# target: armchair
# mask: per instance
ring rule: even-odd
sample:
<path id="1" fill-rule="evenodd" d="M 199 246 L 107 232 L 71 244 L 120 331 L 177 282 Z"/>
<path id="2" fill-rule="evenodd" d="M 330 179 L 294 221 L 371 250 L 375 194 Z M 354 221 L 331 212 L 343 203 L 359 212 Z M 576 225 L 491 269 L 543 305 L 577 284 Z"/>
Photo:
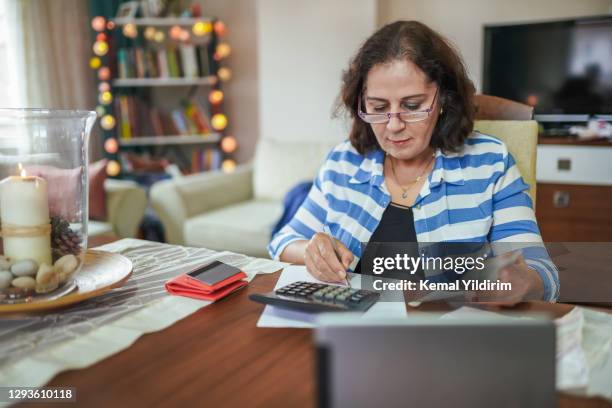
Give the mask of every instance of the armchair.
<path id="1" fill-rule="evenodd" d="M 287 191 L 298 182 L 313 179 L 325 156 L 334 145 L 334 141 L 322 142 L 293 142 L 259 139 L 253 163 L 238 166 L 233 173 L 215 171 L 163 181 L 154 184 L 150 191 L 151 205 L 160 218 L 165 230 L 167 243 L 201 247 L 219 250 L 227 250 L 259 257 L 268 257 L 266 248 L 273 227 L 283 212 L 282 200 Z"/>
<path id="2" fill-rule="evenodd" d="M 112 234 L 118 237 L 123 238 L 135 237 L 147 206 L 147 197 L 144 189 L 134 182 L 125 180 L 106 179 L 104 185 L 106 196 L 106 200 L 107 220 L 99 221 L 90 220 L 88 224 L 88 236 L 94 236 L 108 234 Z"/>

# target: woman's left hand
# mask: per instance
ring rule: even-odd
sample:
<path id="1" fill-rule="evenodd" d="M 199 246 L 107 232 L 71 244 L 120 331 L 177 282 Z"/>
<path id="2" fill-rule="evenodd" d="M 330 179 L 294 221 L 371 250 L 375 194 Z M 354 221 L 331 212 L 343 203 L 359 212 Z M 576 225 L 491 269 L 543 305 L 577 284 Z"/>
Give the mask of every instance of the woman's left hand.
<path id="1" fill-rule="evenodd" d="M 524 257 L 520 255 L 515 262 L 499 270 L 497 278 L 502 282 L 511 284 L 511 290 L 477 291 L 471 301 L 482 302 L 493 302 L 505 305 L 511 306 L 523 301 L 536 300 L 543 300 L 544 290 L 543 282 L 538 273 L 526 264 Z"/>

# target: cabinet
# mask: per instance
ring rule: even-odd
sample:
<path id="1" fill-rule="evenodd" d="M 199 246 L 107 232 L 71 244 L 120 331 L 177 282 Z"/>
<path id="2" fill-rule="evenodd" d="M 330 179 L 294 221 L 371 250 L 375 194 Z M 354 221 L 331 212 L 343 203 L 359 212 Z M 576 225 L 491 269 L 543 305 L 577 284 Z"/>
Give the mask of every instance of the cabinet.
<path id="1" fill-rule="evenodd" d="M 537 203 L 536 214 L 543 238 L 547 242 L 612 242 L 612 143 L 604 142 L 592 144 L 577 142 L 566 139 L 558 139 L 553 143 L 545 141 L 538 146 L 537 172 Z"/>

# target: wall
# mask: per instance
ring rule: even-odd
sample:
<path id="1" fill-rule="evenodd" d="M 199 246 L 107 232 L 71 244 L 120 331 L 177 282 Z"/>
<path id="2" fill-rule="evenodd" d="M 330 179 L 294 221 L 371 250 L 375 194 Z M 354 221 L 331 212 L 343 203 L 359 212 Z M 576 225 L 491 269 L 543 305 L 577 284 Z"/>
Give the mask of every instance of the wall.
<path id="1" fill-rule="evenodd" d="M 346 68 L 350 57 L 365 38 L 374 31 L 376 23 L 376 0 L 333 0 L 292 1 L 274 0 L 257 0 L 258 61 L 259 83 L 260 137 L 287 140 L 317 140 L 333 138 L 345 138 L 347 133 L 345 123 L 330 118 L 339 91 L 342 70 Z"/>
<path id="2" fill-rule="evenodd" d="M 235 135 L 238 141 L 238 149 L 234 156 L 239 162 L 243 162 L 252 157 L 259 134 L 258 86 L 257 59 L 257 41 L 255 13 L 256 2 L 252 0 L 199 0 L 202 5 L 203 14 L 207 16 L 214 16 L 225 22 L 228 28 L 228 32 L 225 39 L 232 48 L 232 53 L 227 60 L 227 65 L 232 71 L 232 79 L 223 85 L 225 96 L 224 107 L 229 119 L 228 134 Z"/>
<path id="3" fill-rule="evenodd" d="M 471 76 L 479 91 L 481 80 L 483 39 L 482 31 L 484 24 L 556 19 L 612 13 L 612 0 L 464 0 L 460 1 L 452 0 L 378 0 L 378 26 L 402 19 L 419 20 L 451 39 L 460 50 L 466 63 Z"/>

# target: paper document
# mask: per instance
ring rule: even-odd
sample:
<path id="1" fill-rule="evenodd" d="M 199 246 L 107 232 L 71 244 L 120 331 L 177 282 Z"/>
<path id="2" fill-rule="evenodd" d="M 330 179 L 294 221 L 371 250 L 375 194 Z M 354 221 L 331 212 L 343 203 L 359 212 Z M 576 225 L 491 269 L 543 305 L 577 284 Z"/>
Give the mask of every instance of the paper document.
<path id="1" fill-rule="evenodd" d="M 316 314 L 290 310 L 283 308 L 268 305 L 265 308 L 257 324 L 257 327 L 276 327 L 313 328 Z M 305 281 L 310 282 L 325 283 L 318 280 L 308 273 L 305 266 L 292 265 L 284 268 L 275 286 L 274 290 L 297 281 Z M 363 314 L 367 317 L 377 316 L 394 317 L 405 317 L 407 314 L 404 302 L 376 302 L 368 311 Z M 347 273 L 352 288 L 361 288 L 361 275 L 357 274 Z"/>

